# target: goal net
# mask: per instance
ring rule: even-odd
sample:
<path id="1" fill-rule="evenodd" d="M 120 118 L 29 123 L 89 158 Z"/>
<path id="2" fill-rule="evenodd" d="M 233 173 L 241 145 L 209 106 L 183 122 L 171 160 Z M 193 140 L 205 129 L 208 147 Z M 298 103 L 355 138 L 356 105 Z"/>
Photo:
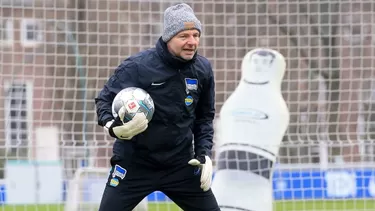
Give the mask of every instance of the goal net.
<path id="1" fill-rule="evenodd" d="M 109 162 L 113 142 L 97 124 L 94 99 L 109 76 L 122 60 L 139 51 L 153 46 L 162 33 L 163 25 L 163 12 L 168 6 L 181 2 L 172 0 L 1 0 L 0 42 L 0 175 L 0 210 L 67 210 L 72 211 L 97 209 L 110 167 Z M 315 1 L 207 0 L 186 0 L 203 24 L 203 31 L 199 53 L 205 56 L 212 62 L 216 83 L 216 107 L 218 115 L 223 104 L 237 86 L 241 75 L 241 60 L 247 52 L 257 47 L 268 47 L 279 51 L 286 57 L 287 71 L 282 84 L 282 90 L 290 111 L 290 124 L 281 146 L 272 179 L 274 204 L 274 211 L 292 211 L 321 210 L 328 211 L 349 210 L 366 211 L 375 210 L 375 204 L 372 200 L 375 196 L 374 123 L 375 119 L 373 106 L 374 86 L 374 28 L 375 2 L 368 0 L 344 1 Z M 136 209 L 153 211 L 172 211 L 180 209 L 162 193 L 156 192 L 149 195 Z M 217 130 L 215 140 L 221 135 Z"/>

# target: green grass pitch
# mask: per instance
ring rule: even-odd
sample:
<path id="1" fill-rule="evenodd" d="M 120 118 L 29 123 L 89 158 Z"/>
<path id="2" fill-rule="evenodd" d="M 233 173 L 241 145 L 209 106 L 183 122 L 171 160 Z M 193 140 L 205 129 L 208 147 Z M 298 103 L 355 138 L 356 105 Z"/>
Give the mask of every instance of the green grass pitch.
<path id="1" fill-rule="evenodd" d="M 370 200 L 333 200 L 329 201 L 325 200 L 303 201 L 294 201 L 276 202 L 274 205 L 274 211 L 375 211 L 375 199 Z M 13 205 L 8 205 L 4 206 L 0 206 L 0 211 L 64 211 L 63 205 Z M 169 203 L 149 203 L 149 211 L 181 211 L 176 205 Z M 87 211 L 98 211 L 94 209 L 84 210 Z"/>

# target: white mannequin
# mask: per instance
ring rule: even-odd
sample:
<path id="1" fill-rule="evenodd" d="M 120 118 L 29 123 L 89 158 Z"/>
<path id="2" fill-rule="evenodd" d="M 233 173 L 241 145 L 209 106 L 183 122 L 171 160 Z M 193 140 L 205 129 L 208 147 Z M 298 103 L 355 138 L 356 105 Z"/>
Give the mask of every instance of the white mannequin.
<path id="1" fill-rule="evenodd" d="M 240 210 L 259 211 L 272 211 L 272 203 L 273 199 L 272 188 L 272 168 L 278 154 L 280 144 L 289 124 L 289 112 L 285 101 L 282 96 L 281 89 L 281 83 L 284 76 L 286 65 L 284 57 L 277 51 L 270 49 L 254 49 L 246 54 L 242 62 L 242 78 L 237 88 L 224 104 L 221 110 L 218 130 L 219 138 L 218 142 L 216 143 L 217 169 L 212 187 L 220 207 L 222 211 L 236 211 Z"/>

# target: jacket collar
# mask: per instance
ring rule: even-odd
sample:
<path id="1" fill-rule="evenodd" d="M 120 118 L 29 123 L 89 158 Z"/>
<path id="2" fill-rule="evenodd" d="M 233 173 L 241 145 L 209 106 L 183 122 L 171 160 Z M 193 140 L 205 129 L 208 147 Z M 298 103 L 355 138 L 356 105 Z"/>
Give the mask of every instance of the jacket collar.
<path id="1" fill-rule="evenodd" d="M 167 44 L 163 41 L 161 37 L 160 37 L 156 45 L 156 50 L 159 55 L 163 61 L 164 62 L 169 66 L 175 69 L 182 69 L 192 64 L 195 60 L 197 56 L 197 52 L 191 60 L 187 61 L 181 58 L 175 56 L 170 53 L 168 49 Z"/>

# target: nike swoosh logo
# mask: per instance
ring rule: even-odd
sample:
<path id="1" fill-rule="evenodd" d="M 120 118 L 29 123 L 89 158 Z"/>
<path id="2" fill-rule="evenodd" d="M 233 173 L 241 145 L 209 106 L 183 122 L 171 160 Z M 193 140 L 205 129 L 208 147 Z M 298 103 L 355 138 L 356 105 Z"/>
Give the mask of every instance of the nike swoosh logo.
<path id="1" fill-rule="evenodd" d="M 160 83 L 152 83 L 151 85 L 155 86 L 159 86 L 164 84 L 166 82 L 162 82 Z"/>

